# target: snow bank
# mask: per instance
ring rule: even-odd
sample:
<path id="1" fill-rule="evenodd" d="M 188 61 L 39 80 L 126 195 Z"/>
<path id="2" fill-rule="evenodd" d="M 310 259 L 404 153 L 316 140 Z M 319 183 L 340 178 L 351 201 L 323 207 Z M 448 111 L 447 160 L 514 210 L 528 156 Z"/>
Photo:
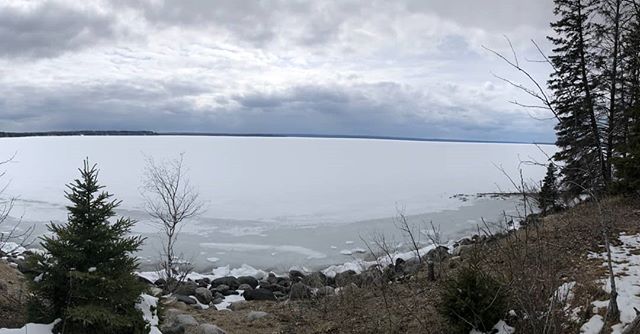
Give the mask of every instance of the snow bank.
<path id="1" fill-rule="evenodd" d="M 30 323 L 21 328 L 13 329 L 0 329 L 0 334 L 51 334 L 54 326 L 59 321 L 56 321 L 51 324 L 36 324 Z"/>
<path id="2" fill-rule="evenodd" d="M 620 318 L 621 322 L 612 326 L 612 334 L 620 334 L 626 325 L 632 322 L 636 316 L 634 308 L 640 309 L 640 286 L 637 284 L 640 280 L 640 255 L 637 255 L 637 251 L 640 250 L 640 234 L 632 235 L 627 235 L 623 232 L 619 237 L 621 244 L 620 246 L 611 246 L 613 270 L 616 275 L 616 284 L 618 295 L 617 300 L 620 311 Z M 594 315 L 588 322 L 583 325 L 580 333 L 598 333 L 603 324 L 600 315 Z M 607 254 L 603 253 L 591 253 L 589 257 L 603 260 L 603 266 L 607 266 L 606 258 Z M 593 301 L 594 308 L 604 308 L 608 307 L 608 300 L 604 301 Z M 605 291 L 611 293 L 609 278 L 601 279 L 602 286 Z"/>
<path id="3" fill-rule="evenodd" d="M 512 334 L 516 331 L 515 330 L 514 328 L 507 325 L 504 321 L 500 320 L 493 328 L 493 330 L 489 333 L 496 334 Z M 473 330 L 468 334 L 486 334 L 477 330 Z"/>

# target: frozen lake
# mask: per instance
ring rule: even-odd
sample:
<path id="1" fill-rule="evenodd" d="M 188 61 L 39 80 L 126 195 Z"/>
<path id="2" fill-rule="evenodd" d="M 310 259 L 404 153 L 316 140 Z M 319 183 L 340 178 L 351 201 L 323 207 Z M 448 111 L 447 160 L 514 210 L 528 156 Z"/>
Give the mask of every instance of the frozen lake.
<path id="1" fill-rule="evenodd" d="M 139 220 L 134 232 L 148 236 L 142 255 L 146 267 L 150 267 L 159 248 L 158 234 L 144 211 L 140 190 L 146 155 L 157 160 L 176 157 L 183 151 L 191 180 L 206 203 L 204 214 L 186 224 L 179 242 L 180 252 L 193 261 L 200 270 L 223 265 L 237 266 L 244 263 L 268 269 L 284 270 L 293 265 L 316 267 L 348 261 L 359 254 L 344 255 L 347 251 L 364 247 L 361 238 L 367 239 L 374 233 L 396 234 L 396 240 L 401 241 L 392 220 L 400 208 L 415 222 L 431 221 L 440 227 L 444 237 L 454 238 L 472 231 L 482 218 L 495 220 L 505 211 L 514 211 L 516 200 L 476 199 L 464 202 L 450 197 L 458 193 L 471 194 L 512 190 L 508 180 L 496 166 L 501 166 L 514 177 L 518 177 L 518 169 L 523 167 L 525 178 L 536 182 L 544 176 L 545 168 L 520 164 L 524 160 L 546 161 L 546 156 L 535 145 L 515 144 L 432 142 L 357 139 L 163 136 L 56 137 L 1 138 L 0 157 L 16 156 L 6 167 L 8 185 L 5 195 L 17 196 L 19 200 L 12 213 L 14 219 L 22 218 L 24 224 L 36 224 L 38 233 L 43 233 L 49 221 L 61 222 L 66 219 L 64 186 L 78 176 L 78 169 L 86 156 L 99 166 L 101 183 L 119 199 L 123 200 L 120 213 Z M 548 154 L 554 154 L 555 146 L 540 146 Z"/>

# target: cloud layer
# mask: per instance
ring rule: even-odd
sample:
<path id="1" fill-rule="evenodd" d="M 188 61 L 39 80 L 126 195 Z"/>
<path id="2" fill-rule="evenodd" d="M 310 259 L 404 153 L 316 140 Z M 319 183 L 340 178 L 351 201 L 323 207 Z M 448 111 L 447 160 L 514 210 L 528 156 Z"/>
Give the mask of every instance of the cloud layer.
<path id="1" fill-rule="evenodd" d="M 68 130 L 87 129 L 144 129 L 160 131 L 176 131 L 294 133 L 396 136 L 435 138 L 541 141 L 553 141 L 552 122 L 535 120 L 525 111 L 506 101 L 523 98 L 520 93 L 492 76 L 491 72 L 512 76 L 508 68 L 482 49 L 482 45 L 509 52 L 503 34 L 508 34 L 522 58 L 536 58 L 536 52 L 528 42 L 531 37 L 543 43 L 551 16 L 551 2 L 499 0 L 488 2 L 469 0 L 452 2 L 414 0 L 398 1 L 274 1 L 222 0 L 48 1 L 0 0 L 0 97 L 0 131 Z M 544 81 L 549 69 L 531 62 L 530 69 Z"/>

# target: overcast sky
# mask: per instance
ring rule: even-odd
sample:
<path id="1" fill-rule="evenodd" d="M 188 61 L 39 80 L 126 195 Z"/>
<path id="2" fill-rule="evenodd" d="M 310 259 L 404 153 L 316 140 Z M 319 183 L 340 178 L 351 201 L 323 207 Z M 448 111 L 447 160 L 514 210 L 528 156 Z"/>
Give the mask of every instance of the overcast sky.
<path id="1" fill-rule="evenodd" d="M 519 75 L 481 47 L 484 46 L 511 54 L 503 35 L 510 37 L 521 60 L 544 83 L 549 70 L 545 65 L 525 61 L 539 58 L 529 39 L 535 39 L 548 52 L 549 23 L 553 18 L 551 0 L 405 0 L 268 1 L 250 0 L 140 0 L 80 1 L 0 0 L 0 131 L 22 131 L 99 129 L 207 132 L 337 134 L 495 140 L 554 141 L 553 122 L 535 119 L 530 112 L 507 102 L 516 99 L 527 102 L 519 92 L 492 76 L 492 72 L 520 81 Z M 544 113 L 537 113 L 536 119 L 550 116 Z"/>

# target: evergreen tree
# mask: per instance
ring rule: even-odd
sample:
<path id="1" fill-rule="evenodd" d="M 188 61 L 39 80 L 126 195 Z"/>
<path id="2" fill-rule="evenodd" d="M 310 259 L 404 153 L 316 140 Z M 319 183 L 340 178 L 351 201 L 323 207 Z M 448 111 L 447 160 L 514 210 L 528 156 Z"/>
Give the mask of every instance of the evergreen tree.
<path id="1" fill-rule="evenodd" d="M 557 184 L 556 172 L 556 168 L 554 164 L 550 163 L 547 168 L 546 176 L 545 177 L 538 196 L 538 205 L 543 215 L 554 211 L 558 209 L 559 194 L 559 190 Z"/>
<path id="2" fill-rule="evenodd" d="M 550 59 L 555 68 L 548 86 L 554 93 L 552 102 L 560 120 L 556 127 L 557 139 L 556 145 L 560 148 L 554 159 L 563 163 L 563 180 L 568 193 L 577 196 L 587 189 L 593 191 L 602 191 L 610 179 L 601 140 L 601 129 L 599 125 L 599 116 L 602 112 L 596 102 L 599 85 L 595 71 L 598 59 L 595 54 L 596 30 L 592 22 L 592 16 L 596 10 L 597 2 L 592 0 L 556 0 L 554 13 L 560 18 L 551 24 L 558 36 L 548 38 L 556 46 Z"/>
<path id="3" fill-rule="evenodd" d="M 620 192 L 631 193 L 640 191 L 640 2 L 626 2 L 629 18 L 623 27 L 622 40 L 622 68 L 624 72 L 624 79 L 622 83 L 621 95 L 624 102 L 623 124 L 624 124 L 622 136 L 623 139 L 619 145 L 619 155 L 614 161 L 617 182 L 615 190 Z"/>
<path id="4" fill-rule="evenodd" d="M 143 239 L 136 236 L 127 236 L 135 222 L 129 219 L 121 218 L 112 223 L 108 220 L 116 215 L 114 210 L 121 202 L 111 199 L 112 195 L 104 191 L 97 181 L 98 170 L 85 160 L 83 169 L 79 169 L 82 177 L 67 186 L 66 198 L 72 203 L 68 208 L 68 224 L 50 224 L 49 229 L 52 235 L 43 237 L 42 245 L 47 254 L 35 257 L 37 271 L 41 274 L 33 279 L 32 290 L 38 302 L 47 306 L 50 317 L 62 319 L 54 329 L 56 333 L 129 334 L 148 333 L 149 329 L 135 305 L 145 286 L 136 279 L 133 273 L 137 268 L 138 264 L 132 253 L 140 249 Z"/>

